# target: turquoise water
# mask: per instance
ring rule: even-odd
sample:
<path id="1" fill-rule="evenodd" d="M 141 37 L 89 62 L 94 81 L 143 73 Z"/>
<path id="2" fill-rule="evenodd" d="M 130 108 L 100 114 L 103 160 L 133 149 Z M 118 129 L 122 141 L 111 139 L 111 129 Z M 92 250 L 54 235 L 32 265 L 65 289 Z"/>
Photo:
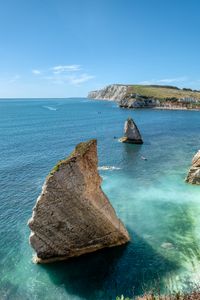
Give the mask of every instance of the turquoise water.
<path id="1" fill-rule="evenodd" d="M 159 284 L 162 290 L 183 288 L 189 289 L 190 285 L 200 281 L 200 187 L 186 184 L 184 180 L 193 155 L 200 147 L 200 112 L 192 111 L 126 110 L 120 109 L 112 102 L 100 101 L 93 102 L 86 99 L 60 99 L 46 100 L 39 99 L 35 100 L 0 100 L 0 228 L 0 299 L 47 299 L 100 300 L 115 299 L 116 295 L 124 294 L 128 296 L 135 294 L 141 294 L 144 289 L 148 291 Z M 97 138 L 100 172 L 103 178 L 103 188 L 123 222 L 129 230 L 132 240 L 127 246 L 105 250 L 69 261 L 46 265 L 34 265 L 31 261 L 33 252 L 28 243 L 29 230 L 26 224 L 46 176 L 57 161 L 67 156 L 77 143 L 91 138 Z M 120 144 L 114 137 L 122 137 L 124 120 L 129 116 L 133 117 L 141 131 L 145 143 L 141 145 Z M 147 161 L 141 160 L 141 155 L 147 157 Z"/>

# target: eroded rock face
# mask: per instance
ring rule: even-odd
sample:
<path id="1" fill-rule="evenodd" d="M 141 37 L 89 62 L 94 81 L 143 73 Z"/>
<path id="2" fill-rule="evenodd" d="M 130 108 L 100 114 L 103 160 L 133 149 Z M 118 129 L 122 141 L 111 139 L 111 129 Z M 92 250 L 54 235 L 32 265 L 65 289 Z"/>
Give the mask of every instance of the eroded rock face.
<path id="1" fill-rule="evenodd" d="M 87 142 L 79 144 L 67 159 L 60 161 L 56 167 L 51 171 L 44 184 L 41 195 L 39 197 L 34 208 L 32 217 L 28 223 L 31 230 L 30 243 L 37 253 L 36 262 L 43 263 L 66 259 L 72 257 L 95 251 L 102 248 L 115 246 L 123 244 L 129 241 L 129 236 L 127 231 L 122 223 L 117 217 L 115 212 L 108 199 L 101 188 L 101 178 L 98 173 L 97 168 L 97 153 L 96 140 L 92 140 Z"/>
<path id="2" fill-rule="evenodd" d="M 124 137 L 123 137 L 119 140 L 124 143 L 142 144 L 143 142 L 141 135 L 138 128 L 137 127 L 132 118 L 128 118 L 126 122 L 125 121 L 124 130 Z"/>
<path id="3" fill-rule="evenodd" d="M 119 106 L 125 108 L 131 108 L 135 109 L 140 108 L 152 108 L 159 107 L 160 105 L 160 101 L 155 99 L 151 98 L 136 94 L 132 94 L 127 98 L 121 99 L 119 102 Z"/>
<path id="4" fill-rule="evenodd" d="M 106 86 L 105 88 L 99 90 L 93 91 L 92 91 L 88 94 L 88 98 L 95 99 L 109 100 L 120 101 L 120 100 L 125 98 L 128 89 L 128 85 L 113 84 L 113 85 Z"/>
<path id="5" fill-rule="evenodd" d="M 189 171 L 188 175 L 186 179 L 186 183 L 187 182 L 194 184 L 200 184 L 200 149 L 193 158 L 192 163 L 192 165 Z"/>

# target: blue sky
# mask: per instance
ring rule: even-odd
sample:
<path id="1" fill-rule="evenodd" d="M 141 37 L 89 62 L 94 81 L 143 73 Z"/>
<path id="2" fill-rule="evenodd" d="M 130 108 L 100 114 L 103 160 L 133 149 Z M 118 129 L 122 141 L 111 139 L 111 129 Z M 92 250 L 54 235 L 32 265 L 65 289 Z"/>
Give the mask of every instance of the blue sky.
<path id="1" fill-rule="evenodd" d="M 200 1 L 195 0 L 83 0 L 0 0 L 0 97 L 63 97 L 86 96 L 88 91 L 99 88 L 111 83 L 148 83 L 177 85 L 181 87 L 189 87 L 200 89 Z"/>

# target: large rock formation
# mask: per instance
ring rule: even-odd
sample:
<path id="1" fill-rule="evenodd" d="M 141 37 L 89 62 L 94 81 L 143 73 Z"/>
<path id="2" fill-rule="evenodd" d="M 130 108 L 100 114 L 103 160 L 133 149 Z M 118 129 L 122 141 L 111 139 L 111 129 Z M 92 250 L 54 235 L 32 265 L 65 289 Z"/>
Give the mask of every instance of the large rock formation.
<path id="1" fill-rule="evenodd" d="M 143 141 L 140 133 L 139 130 L 134 122 L 132 118 L 128 118 L 125 123 L 124 128 L 124 137 L 123 137 L 119 140 L 124 143 L 141 144 L 143 144 Z"/>
<path id="2" fill-rule="evenodd" d="M 119 101 L 125 98 L 128 89 L 128 85 L 124 85 L 114 84 L 113 85 L 109 85 L 102 89 L 94 91 L 92 91 L 88 94 L 88 98 L 94 99 L 105 100 L 112 100 Z"/>
<path id="3" fill-rule="evenodd" d="M 112 100 L 117 102 L 121 108 L 135 109 L 146 108 L 171 109 L 195 109 L 200 110 L 200 91 L 196 90 L 186 89 L 188 88 L 179 89 L 178 87 L 162 85 L 157 85 L 119 84 L 113 84 L 99 90 L 93 91 L 88 93 L 88 98 L 95 99 Z"/>
<path id="4" fill-rule="evenodd" d="M 78 145 L 68 158 L 58 163 L 50 173 L 45 182 L 41 194 L 38 199 L 34 208 L 32 217 L 28 223 L 31 230 L 30 243 L 37 253 L 36 262 L 43 263 L 66 259 L 72 257 L 95 251 L 102 248 L 117 246 L 125 243 L 129 241 L 129 236 L 124 226 L 117 217 L 115 212 L 108 199 L 101 188 L 101 178 L 98 173 L 97 168 L 98 159 L 97 154 L 96 140 L 92 140 Z"/>
<path id="5" fill-rule="evenodd" d="M 200 184 L 200 149 L 193 158 L 192 163 L 192 165 L 189 171 L 188 175 L 186 179 L 187 182 L 194 184 Z"/>
<path id="6" fill-rule="evenodd" d="M 160 101 L 150 97 L 146 97 L 135 93 L 136 94 L 130 94 L 128 98 L 122 99 L 119 102 L 119 106 L 123 108 L 135 108 L 133 109 L 142 108 L 151 108 L 160 107 Z"/>

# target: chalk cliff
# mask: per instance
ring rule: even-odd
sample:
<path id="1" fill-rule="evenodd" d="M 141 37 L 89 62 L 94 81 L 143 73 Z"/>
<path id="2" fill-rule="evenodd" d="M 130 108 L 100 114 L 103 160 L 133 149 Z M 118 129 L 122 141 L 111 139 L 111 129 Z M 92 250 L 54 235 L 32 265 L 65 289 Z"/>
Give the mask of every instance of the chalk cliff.
<path id="1" fill-rule="evenodd" d="M 187 176 L 186 181 L 189 183 L 196 184 L 200 184 L 200 149 L 193 158 L 192 163 L 192 165 Z"/>
<path id="2" fill-rule="evenodd" d="M 95 99 L 112 100 L 118 102 L 118 105 L 123 108 L 134 108 L 132 109 L 145 108 L 174 109 L 200 109 L 200 91 L 196 90 L 187 89 L 185 88 L 181 89 L 177 87 L 172 86 L 152 85 L 128 85 L 112 84 L 102 89 L 91 92 L 88 94 L 88 98 Z"/>
<path id="3" fill-rule="evenodd" d="M 88 94 L 88 98 L 94 99 L 107 100 L 113 100 L 118 101 L 124 99 L 126 96 L 127 91 L 128 87 L 127 85 L 123 85 L 113 84 L 114 85 L 109 85 L 104 88 L 99 90 L 93 91 Z"/>
<path id="4" fill-rule="evenodd" d="M 91 140 L 87 142 L 78 144 L 75 149 L 68 158 L 58 163 L 50 173 L 45 182 L 41 193 L 33 210 L 32 218 L 29 220 L 28 224 L 31 230 L 30 243 L 37 253 L 36 262 L 41 263 L 54 262 L 52 261 L 61 260 L 91 252 L 107 247 L 117 246 L 128 242 L 130 238 L 127 231 L 122 223 L 117 217 L 115 211 L 101 188 L 101 178 L 98 173 L 97 168 L 98 159 L 97 158 L 97 146 L 96 140 Z"/>

